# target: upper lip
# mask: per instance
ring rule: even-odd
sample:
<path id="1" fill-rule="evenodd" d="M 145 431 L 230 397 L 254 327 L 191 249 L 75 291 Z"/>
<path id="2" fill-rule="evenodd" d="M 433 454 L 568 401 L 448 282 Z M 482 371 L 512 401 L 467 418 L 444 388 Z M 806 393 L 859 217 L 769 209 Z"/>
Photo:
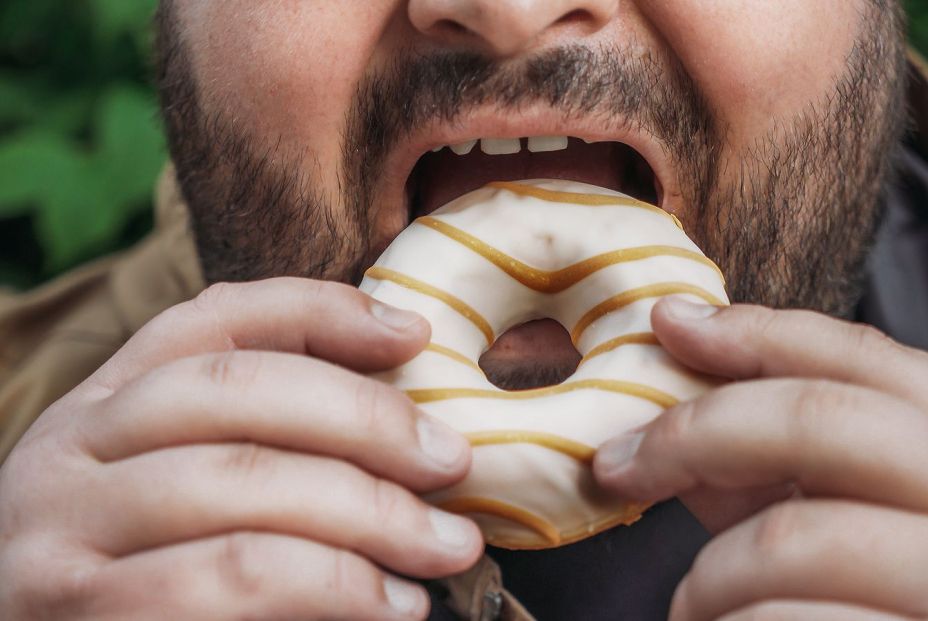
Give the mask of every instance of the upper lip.
<path id="1" fill-rule="evenodd" d="M 550 108 L 526 108 L 513 112 L 502 111 L 491 107 L 457 117 L 450 122 L 437 121 L 420 129 L 394 148 L 385 161 L 386 205 L 402 205 L 405 209 L 409 200 L 406 194 L 408 178 L 420 157 L 435 148 L 481 138 L 518 138 L 534 136 L 567 136 L 593 141 L 612 141 L 624 143 L 639 153 L 653 170 L 656 182 L 661 191 L 660 207 L 669 211 L 673 210 L 667 198 L 678 195 L 674 188 L 668 151 L 655 137 L 621 118 L 613 117 L 604 120 L 600 115 L 582 117 L 560 113 Z"/>

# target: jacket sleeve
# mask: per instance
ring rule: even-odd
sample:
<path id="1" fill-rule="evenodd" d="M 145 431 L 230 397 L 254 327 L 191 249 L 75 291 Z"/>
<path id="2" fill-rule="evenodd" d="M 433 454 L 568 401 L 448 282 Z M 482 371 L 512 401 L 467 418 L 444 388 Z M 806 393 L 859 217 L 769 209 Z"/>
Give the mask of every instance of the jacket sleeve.
<path id="1" fill-rule="evenodd" d="M 0 291 L 0 465 L 30 426 L 44 410 L 83 381 L 116 352 L 134 332 L 164 309 L 195 296 L 204 287 L 185 208 L 177 191 L 172 169 L 167 167 L 160 183 L 157 194 L 156 231 L 124 253 L 93 262 L 33 291 L 20 294 Z"/>
<path id="2" fill-rule="evenodd" d="M 107 278 L 116 260 L 110 259 L 90 265 L 32 292 L 19 295 L 6 294 L 0 300 L 0 463 L 43 410 L 82 381 L 117 350 L 126 337 L 125 331 L 113 315 L 113 310 L 107 303 Z"/>

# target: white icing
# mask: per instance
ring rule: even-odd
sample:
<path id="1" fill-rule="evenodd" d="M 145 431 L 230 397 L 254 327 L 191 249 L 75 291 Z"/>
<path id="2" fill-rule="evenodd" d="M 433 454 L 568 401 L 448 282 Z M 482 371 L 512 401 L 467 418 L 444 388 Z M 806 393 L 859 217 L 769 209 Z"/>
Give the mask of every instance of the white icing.
<path id="1" fill-rule="evenodd" d="M 661 255 L 605 266 L 558 293 L 541 293 L 525 285 L 467 245 L 419 222 L 407 227 L 371 269 L 386 268 L 453 295 L 481 315 L 491 327 L 494 338 L 524 321 L 547 316 L 560 322 L 569 332 L 596 305 L 626 291 L 662 283 L 686 283 L 725 303 L 729 302 L 717 269 L 689 258 Z M 534 180 L 518 184 L 550 191 L 612 197 L 622 204 L 592 205 L 547 200 L 491 185 L 467 194 L 431 214 L 431 218 L 459 229 L 532 268 L 555 271 L 607 252 L 649 246 L 670 246 L 702 254 L 668 214 L 647 208 L 618 192 L 570 181 Z M 629 517 L 637 511 L 596 488 L 588 462 L 536 443 L 477 444 L 472 471 L 463 482 L 428 498 L 439 505 L 459 498 L 478 497 L 502 502 L 535 515 L 556 530 L 560 538 L 554 541 L 518 522 L 483 513 L 474 514 L 490 543 L 515 548 L 548 547 L 594 534 L 615 518 Z M 469 395 L 420 402 L 420 408 L 466 434 L 512 431 L 549 434 L 594 449 L 610 438 L 646 423 L 662 412 L 662 405 L 638 395 L 607 391 L 598 387 L 569 391 L 536 391 L 529 400 Z M 391 280 L 367 276 L 360 289 L 385 302 L 422 313 L 432 324 L 432 344 L 451 349 L 471 360 L 471 365 L 429 349 L 401 367 L 375 376 L 406 391 L 470 389 L 502 395 L 473 364 L 491 344 L 475 322 L 437 298 Z M 626 344 L 585 360 L 564 385 L 599 379 L 648 386 L 676 400 L 689 400 L 714 385 L 675 362 L 658 344 Z M 650 311 L 659 298 L 647 296 L 592 321 L 574 344 L 584 356 L 603 343 L 625 335 L 651 332 Z M 691 300 L 707 303 L 701 296 L 686 294 Z"/>

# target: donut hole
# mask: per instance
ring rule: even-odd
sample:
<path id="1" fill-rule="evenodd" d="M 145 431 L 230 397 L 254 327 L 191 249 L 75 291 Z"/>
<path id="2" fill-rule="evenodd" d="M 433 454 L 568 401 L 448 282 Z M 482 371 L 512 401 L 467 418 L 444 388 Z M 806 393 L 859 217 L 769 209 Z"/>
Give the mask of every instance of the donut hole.
<path id="1" fill-rule="evenodd" d="M 478 364 L 492 384 L 506 391 L 533 389 L 560 384 L 574 374 L 582 357 L 574 346 L 566 329 L 553 319 L 541 319 L 528 322 L 512 328 L 497 338 L 496 342 L 480 356 Z"/>

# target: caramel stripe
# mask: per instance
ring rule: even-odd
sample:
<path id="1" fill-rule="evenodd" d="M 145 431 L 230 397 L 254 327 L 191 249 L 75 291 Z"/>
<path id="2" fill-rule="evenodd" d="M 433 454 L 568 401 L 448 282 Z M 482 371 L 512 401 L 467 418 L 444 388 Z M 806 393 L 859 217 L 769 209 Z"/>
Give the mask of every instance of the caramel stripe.
<path id="1" fill-rule="evenodd" d="M 567 545 L 573 543 L 618 526 L 626 526 L 631 525 L 640 520 L 644 512 L 653 504 L 637 502 L 627 504 L 616 514 L 588 525 L 561 534 L 561 545 Z"/>
<path id="2" fill-rule="evenodd" d="M 447 400 L 471 398 L 509 400 L 526 400 L 562 394 L 585 389 L 593 389 L 629 395 L 650 401 L 666 409 L 676 404 L 678 400 L 671 395 L 646 385 L 615 380 L 587 379 L 543 388 L 515 391 L 494 390 L 475 388 L 440 388 L 407 390 L 406 394 L 416 403 L 421 404 Z"/>
<path id="3" fill-rule="evenodd" d="M 464 434 L 473 447 L 507 444 L 534 444 L 563 454 L 585 464 L 590 464 L 596 451 L 594 448 L 568 438 L 553 434 L 528 430 L 497 430 L 493 431 L 476 432 Z"/>
<path id="4" fill-rule="evenodd" d="M 551 202 L 566 203 L 589 206 L 619 206 L 639 208 L 670 218 L 677 227 L 683 232 L 684 227 L 678 217 L 655 206 L 629 197 L 620 197 L 597 194 L 557 191 L 511 182 L 498 181 L 487 184 L 488 187 L 507 190 L 518 195 L 529 196 Z"/>
<path id="5" fill-rule="evenodd" d="M 568 192 L 552 190 L 510 182 L 497 181 L 489 183 L 487 187 L 506 190 L 519 195 L 531 197 L 550 202 L 565 203 L 589 206 L 621 206 L 638 208 L 647 210 L 673 220 L 677 226 L 682 227 L 678 219 L 671 214 L 653 205 L 631 198 L 597 194 Z"/>
<path id="6" fill-rule="evenodd" d="M 409 276 L 384 267 L 375 266 L 366 271 L 365 275 L 373 279 L 389 281 L 427 296 L 440 300 L 456 311 L 472 323 L 483 333 L 488 345 L 492 345 L 495 339 L 494 331 L 487 320 L 478 312 L 462 300 L 443 290 Z"/>
<path id="7" fill-rule="evenodd" d="M 472 360 L 466 356 L 450 348 L 440 345 L 431 342 L 426 348 L 426 350 L 440 354 L 458 362 L 468 366 L 483 374 L 483 370 Z"/>
<path id="8" fill-rule="evenodd" d="M 461 497 L 445 501 L 438 504 L 439 508 L 446 511 L 460 514 L 469 513 L 477 513 L 491 515 L 520 524 L 536 532 L 549 542 L 553 546 L 559 545 L 561 540 L 560 534 L 557 527 L 543 518 L 529 511 L 498 500 L 482 497 Z"/>
<path id="9" fill-rule="evenodd" d="M 656 245 L 616 250 L 598 255 L 559 270 L 548 271 L 535 268 L 510 256 L 469 233 L 431 216 L 418 218 L 417 223 L 430 228 L 452 239 L 476 252 L 522 284 L 536 291 L 548 294 L 559 293 L 601 269 L 615 264 L 640 260 L 658 256 L 673 256 L 698 262 L 708 266 L 715 270 L 724 284 L 724 277 L 716 264 L 700 253 L 675 246 Z"/>
<path id="10" fill-rule="evenodd" d="M 642 299 L 665 296 L 675 294 L 691 294 L 699 297 L 714 306 L 725 306 L 725 303 L 704 289 L 687 283 L 677 282 L 665 282 L 633 289 L 614 296 L 597 305 L 583 316 L 575 326 L 571 333 L 571 337 L 574 344 L 578 343 L 582 334 L 591 324 L 605 315 Z"/>
<path id="11" fill-rule="evenodd" d="M 538 534 L 547 543 L 537 544 L 516 540 L 487 540 L 489 544 L 516 549 L 541 549 L 569 544 L 606 530 L 622 525 L 629 525 L 638 521 L 651 504 L 647 503 L 631 503 L 624 505 L 615 513 L 590 525 L 585 525 L 577 529 L 563 533 L 552 523 L 532 512 L 498 500 L 484 497 L 460 497 L 437 503 L 440 509 L 459 514 L 473 513 L 491 515 L 519 524 Z"/>
<path id="12" fill-rule="evenodd" d="M 614 350 L 625 345 L 633 344 L 650 345 L 661 345 L 654 333 L 650 332 L 644 333 L 633 333 L 624 335 L 607 341 L 594 348 L 581 360 L 580 366 L 595 357 Z"/>

